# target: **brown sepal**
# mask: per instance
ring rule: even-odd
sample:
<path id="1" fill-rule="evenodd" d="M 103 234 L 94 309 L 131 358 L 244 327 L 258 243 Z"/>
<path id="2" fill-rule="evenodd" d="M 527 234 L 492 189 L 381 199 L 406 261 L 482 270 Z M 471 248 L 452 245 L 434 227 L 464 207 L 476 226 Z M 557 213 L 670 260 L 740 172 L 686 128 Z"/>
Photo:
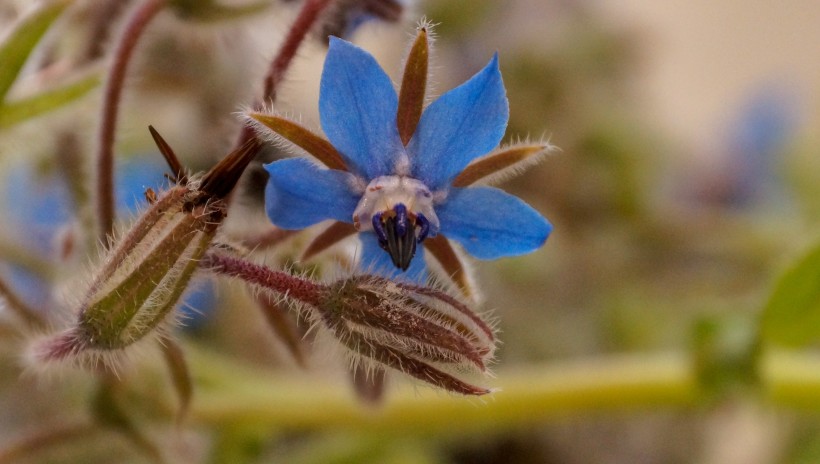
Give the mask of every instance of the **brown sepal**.
<path id="1" fill-rule="evenodd" d="M 225 198 L 234 188 L 242 174 L 253 159 L 260 147 L 259 142 L 255 139 L 251 139 L 239 148 L 232 152 L 224 158 L 205 174 L 200 185 L 200 190 L 207 195 L 203 199 L 204 203 L 213 198 L 218 199 Z"/>
<path id="2" fill-rule="evenodd" d="M 549 149 L 549 146 L 539 145 L 516 145 L 487 156 L 474 162 L 469 165 L 453 180 L 452 185 L 455 187 L 467 187 L 482 179 L 495 174 L 520 162 L 544 152 Z"/>
<path id="3" fill-rule="evenodd" d="M 425 100 L 429 57 L 429 48 L 427 30 L 421 27 L 407 58 L 402 81 L 399 97 L 397 117 L 397 124 L 400 137 L 404 145 L 408 144 L 415 131 L 421 116 Z"/>
<path id="4" fill-rule="evenodd" d="M 148 128 L 157 146 L 167 163 L 172 172 L 174 181 L 182 185 L 186 184 L 188 179 L 187 178 L 184 167 L 169 144 L 167 143 L 153 126 L 149 125 Z"/>
<path id="5" fill-rule="evenodd" d="M 356 230 L 352 224 L 336 221 L 316 237 L 308 246 L 301 256 L 303 260 L 309 259 L 333 245 L 356 232 Z"/>
<path id="6" fill-rule="evenodd" d="M 426 239 L 424 242 L 425 247 L 440 264 L 448 277 L 454 282 L 465 297 L 471 298 L 474 296 L 474 292 L 470 284 L 466 269 L 447 238 L 440 233 L 434 237 Z"/>
<path id="7" fill-rule="evenodd" d="M 172 382 L 179 401 L 179 408 L 177 414 L 177 419 L 179 423 L 184 419 L 188 411 L 193 392 L 193 387 L 190 372 L 182 349 L 176 341 L 166 335 L 159 339 L 159 342 L 163 356 L 170 373 Z"/>
<path id="8" fill-rule="evenodd" d="M 290 142 L 299 147 L 331 169 L 347 171 L 347 166 L 341 155 L 330 142 L 295 122 L 283 117 L 272 114 L 267 114 L 251 112 L 248 116 L 263 125 Z"/>
<path id="9" fill-rule="evenodd" d="M 268 324 L 275 334 L 285 345 L 287 349 L 300 367 L 305 368 L 307 364 L 303 345 L 301 339 L 303 335 L 288 316 L 287 311 L 287 307 L 282 307 L 271 295 L 261 292 L 256 295 L 255 300 L 257 304 L 262 310 Z"/>

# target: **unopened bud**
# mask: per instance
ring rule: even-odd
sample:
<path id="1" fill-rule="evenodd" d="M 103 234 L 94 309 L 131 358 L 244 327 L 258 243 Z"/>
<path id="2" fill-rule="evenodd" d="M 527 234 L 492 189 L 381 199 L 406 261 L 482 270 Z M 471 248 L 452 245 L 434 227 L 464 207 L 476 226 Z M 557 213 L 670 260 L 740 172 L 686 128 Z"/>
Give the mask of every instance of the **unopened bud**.
<path id="1" fill-rule="evenodd" d="M 492 329 L 477 315 L 466 306 L 448 294 L 433 288 L 399 284 L 388 279 L 372 276 L 360 276 L 340 281 L 329 287 L 328 297 L 319 304 L 319 311 L 323 322 L 352 354 L 394 369 L 439 387 L 462 394 L 477 395 L 488 393 L 488 389 L 472 385 L 459 379 L 452 372 L 475 371 L 486 374 L 486 365 L 492 359 L 495 343 Z"/>
<path id="2" fill-rule="evenodd" d="M 492 390 L 470 384 L 456 376 L 468 372 L 487 373 L 487 364 L 492 358 L 496 346 L 492 328 L 467 306 L 445 292 L 432 288 L 398 283 L 379 276 L 355 276 L 326 285 L 215 251 L 207 254 L 201 265 L 213 272 L 241 279 L 249 284 L 274 292 L 301 310 L 317 325 L 325 327 L 352 357 L 355 366 L 388 367 L 446 390 L 467 395 L 484 395 Z"/>
<path id="3" fill-rule="evenodd" d="M 117 244 L 111 249 L 82 301 L 76 324 L 64 333 L 46 341 L 38 350 L 38 356 L 45 360 L 56 360 L 83 354 L 101 354 L 123 349 L 154 332 L 167 317 L 187 287 L 201 259 L 209 248 L 226 213 L 225 197 L 233 187 L 255 152 L 255 145 L 251 144 L 231 153 L 203 177 L 201 181 L 187 179 L 156 198 Z"/>

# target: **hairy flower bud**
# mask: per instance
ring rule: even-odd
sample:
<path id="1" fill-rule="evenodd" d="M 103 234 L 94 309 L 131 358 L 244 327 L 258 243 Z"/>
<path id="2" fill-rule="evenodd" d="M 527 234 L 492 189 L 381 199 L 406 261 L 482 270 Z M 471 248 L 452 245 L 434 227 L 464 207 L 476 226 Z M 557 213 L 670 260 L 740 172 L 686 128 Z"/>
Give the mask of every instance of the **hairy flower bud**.
<path id="1" fill-rule="evenodd" d="M 495 347 L 495 341 L 492 329 L 477 315 L 465 305 L 448 294 L 433 288 L 401 284 L 378 276 L 359 276 L 337 282 L 329 287 L 326 298 L 319 305 L 321 320 L 354 357 L 355 361 L 375 362 L 450 391 L 471 395 L 487 394 L 490 390 L 464 382 L 450 372 L 475 371 L 486 374 L 486 365 L 492 358 Z"/>
<path id="2" fill-rule="evenodd" d="M 467 372 L 487 373 L 487 364 L 492 358 L 495 347 L 493 329 L 468 307 L 447 293 L 433 288 L 400 283 L 378 276 L 354 276 L 325 285 L 223 254 L 210 252 L 201 264 L 213 272 L 239 278 L 250 284 L 274 292 L 300 308 L 317 326 L 326 328 L 345 350 L 356 366 L 391 368 L 446 390 L 467 395 L 482 395 L 492 391 L 461 380 L 457 375 Z"/>
<path id="3" fill-rule="evenodd" d="M 233 187 L 255 152 L 256 144 L 250 144 L 230 154 L 199 180 L 191 180 L 177 172 L 178 184 L 156 198 L 151 190 L 147 195 L 152 203 L 109 252 L 82 300 L 76 324 L 63 333 L 45 342 L 38 350 L 38 357 L 47 360 L 57 360 L 83 354 L 101 355 L 123 349 L 154 332 L 167 317 L 187 287 L 201 259 L 209 248 L 226 214 L 227 204 L 224 199 Z M 159 144 L 164 155 L 174 157 L 169 147 Z"/>

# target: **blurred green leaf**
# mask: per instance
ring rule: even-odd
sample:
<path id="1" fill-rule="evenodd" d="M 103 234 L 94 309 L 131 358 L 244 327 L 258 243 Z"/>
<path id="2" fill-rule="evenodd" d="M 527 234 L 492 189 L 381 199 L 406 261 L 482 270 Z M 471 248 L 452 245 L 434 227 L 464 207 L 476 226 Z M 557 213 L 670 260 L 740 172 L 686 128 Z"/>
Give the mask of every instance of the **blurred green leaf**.
<path id="1" fill-rule="evenodd" d="M 0 46 L 0 97 L 1 102 L 6 95 L 32 51 L 53 22 L 57 19 L 65 8 L 71 4 L 73 0 L 57 0 L 48 4 L 32 14 L 18 22 L 15 29 Z"/>
<path id="2" fill-rule="evenodd" d="M 84 96 L 101 83 L 100 74 L 96 73 L 76 81 L 14 102 L 0 106 L 0 130 L 21 122 L 27 119 L 38 116 L 72 102 Z"/>
<path id="3" fill-rule="evenodd" d="M 762 314 L 760 330 L 762 340 L 783 346 L 798 347 L 820 340 L 820 244 L 817 244 L 779 278 Z"/>

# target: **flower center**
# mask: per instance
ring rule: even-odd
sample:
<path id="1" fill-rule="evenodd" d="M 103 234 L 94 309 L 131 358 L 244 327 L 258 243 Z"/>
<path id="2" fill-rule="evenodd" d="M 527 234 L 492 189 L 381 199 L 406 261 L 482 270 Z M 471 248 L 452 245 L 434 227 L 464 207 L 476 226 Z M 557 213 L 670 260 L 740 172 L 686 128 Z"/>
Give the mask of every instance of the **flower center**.
<path id="1" fill-rule="evenodd" d="M 381 248 L 388 252 L 394 265 L 403 270 L 407 270 L 416 250 L 416 245 L 429 236 L 433 236 L 439 231 L 439 222 L 433 207 L 433 196 L 428 188 L 419 180 L 403 176 L 382 176 L 372 180 L 367 187 L 354 212 L 353 219 L 354 225 L 358 231 L 373 231 L 377 236 Z"/>

